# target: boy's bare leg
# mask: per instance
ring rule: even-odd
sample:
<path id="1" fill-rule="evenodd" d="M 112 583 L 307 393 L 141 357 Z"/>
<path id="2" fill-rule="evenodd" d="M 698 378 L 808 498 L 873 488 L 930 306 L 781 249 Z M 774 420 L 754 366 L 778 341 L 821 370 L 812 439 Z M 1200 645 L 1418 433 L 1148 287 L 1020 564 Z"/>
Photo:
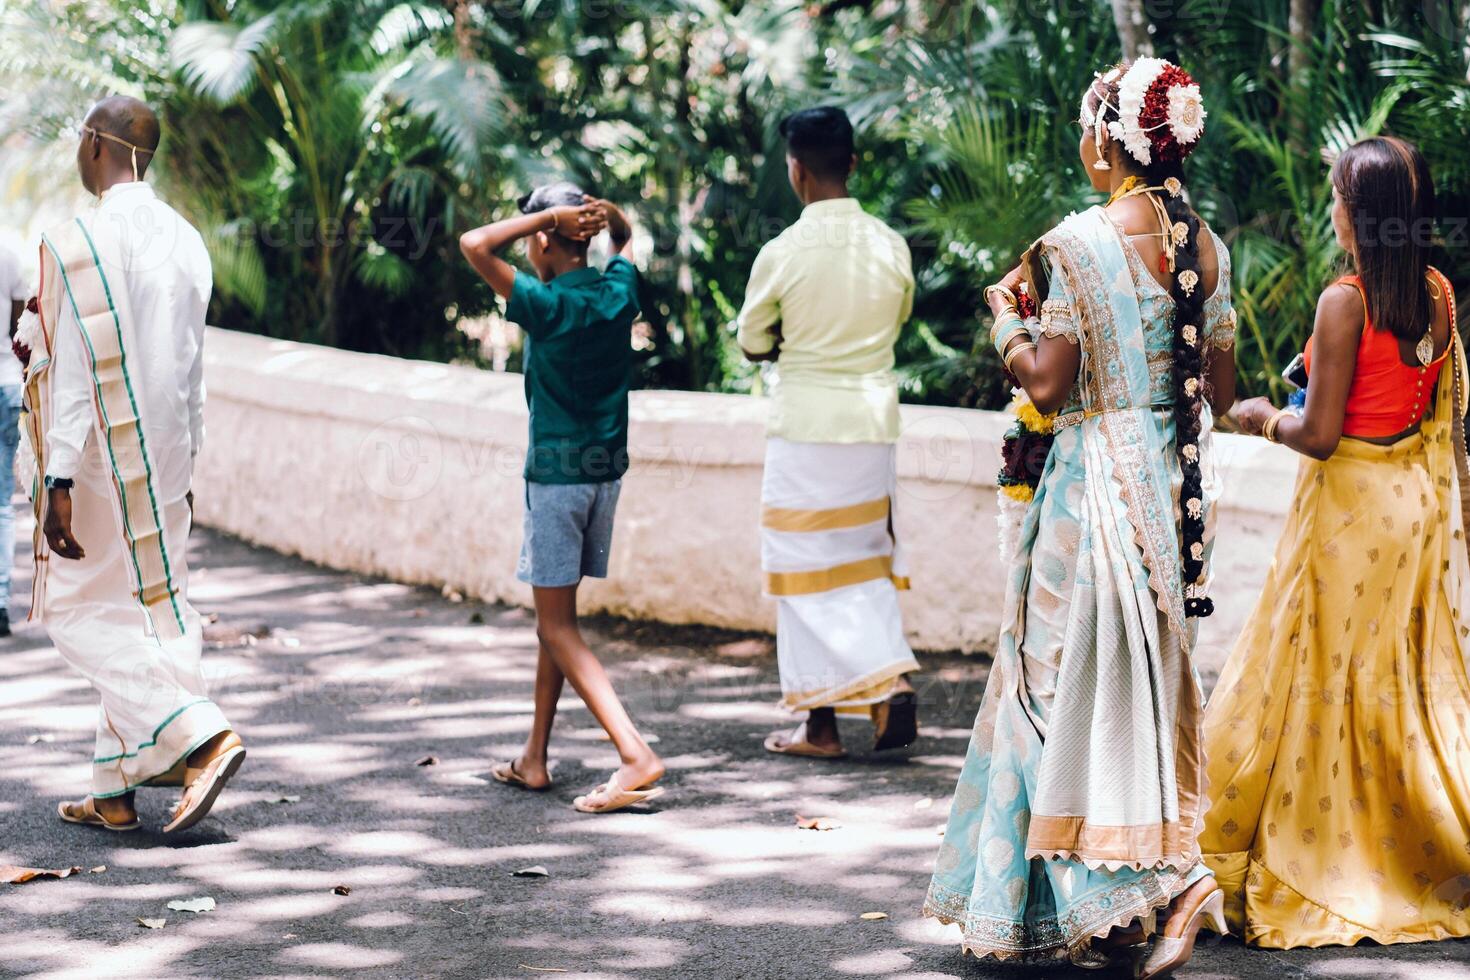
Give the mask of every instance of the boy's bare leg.
<path id="1" fill-rule="evenodd" d="M 664 766 L 639 733 L 615 692 L 601 664 L 581 636 L 577 621 L 576 606 L 577 585 L 557 588 L 533 587 L 538 633 L 543 647 L 612 740 L 620 756 L 619 782 L 626 789 L 642 788 L 663 776 Z"/>
<path id="2" fill-rule="evenodd" d="M 532 788 L 541 788 L 549 785 L 548 759 L 549 741 L 557 706 L 563 687 L 565 676 L 555 662 L 545 643 L 540 643 L 535 684 L 533 724 L 521 755 L 514 763 L 515 772 Z"/>

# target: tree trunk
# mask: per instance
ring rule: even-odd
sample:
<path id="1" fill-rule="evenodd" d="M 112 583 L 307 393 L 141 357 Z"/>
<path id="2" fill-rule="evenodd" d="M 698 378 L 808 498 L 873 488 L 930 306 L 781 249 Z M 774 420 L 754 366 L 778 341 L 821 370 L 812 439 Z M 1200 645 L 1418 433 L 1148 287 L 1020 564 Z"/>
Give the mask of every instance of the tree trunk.
<path id="1" fill-rule="evenodd" d="M 1152 43 L 1148 30 L 1148 24 L 1143 5 L 1143 0 L 1111 0 L 1115 22 L 1123 54 L 1124 60 L 1132 60 L 1142 56 L 1150 56 L 1154 53 Z"/>
<path id="2" fill-rule="evenodd" d="M 1288 59 L 1289 83 L 1294 83 L 1301 79 L 1310 68 L 1312 43 L 1315 36 L 1318 0 L 1291 0 L 1288 18 L 1288 30 L 1292 44 Z"/>

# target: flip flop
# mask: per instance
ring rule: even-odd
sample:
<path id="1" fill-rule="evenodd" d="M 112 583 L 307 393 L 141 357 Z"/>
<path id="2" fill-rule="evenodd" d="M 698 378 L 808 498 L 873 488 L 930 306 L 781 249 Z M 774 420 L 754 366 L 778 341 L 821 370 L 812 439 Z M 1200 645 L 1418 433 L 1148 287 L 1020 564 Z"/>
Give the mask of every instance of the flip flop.
<path id="1" fill-rule="evenodd" d="M 893 695 L 885 701 L 874 705 L 871 712 L 875 728 L 874 752 L 906 747 L 915 742 L 918 736 L 917 709 L 917 699 L 913 691 L 904 691 Z"/>
<path id="2" fill-rule="evenodd" d="M 573 802 L 573 808 L 582 813 L 599 814 L 609 813 L 626 807 L 658 798 L 664 794 L 664 789 L 660 787 L 632 790 L 624 789 L 620 784 L 618 774 L 614 773 L 607 782 L 598 786 L 589 794 L 577 797 Z"/>
<path id="3" fill-rule="evenodd" d="M 509 785 L 532 792 L 544 792 L 550 789 L 552 785 L 550 781 L 544 786 L 533 786 L 516 770 L 514 761 L 495 764 L 490 771 L 493 778 L 503 784 Z"/>
<path id="4" fill-rule="evenodd" d="M 117 824 L 109 822 L 96 810 L 94 797 L 88 796 L 78 802 L 60 801 L 57 806 L 58 815 L 63 821 L 74 824 L 99 828 L 114 832 L 126 832 L 135 830 L 142 826 L 136 815 L 132 822 L 125 824 Z"/>
<path id="5" fill-rule="evenodd" d="M 210 760 L 197 774 L 189 777 L 182 798 L 174 812 L 172 821 L 163 827 L 163 833 L 171 833 L 192 827 L 207 816 L 227 783 L 239 769 L 246 756 L 245 748 L 236 740 L 235 744 Z"/>
<path id="6" fill-rule="evenodd" d="M 791 732 L 777 732 L 770 735 L 764 740 L 764 748 L 773 754 L 794 756 L 807 758 L 836 759 L 846 758 L 847 752 L 843 749 L 822 748 L 811 743 L 806 738 L 807 724 L 804 722 Z"/>

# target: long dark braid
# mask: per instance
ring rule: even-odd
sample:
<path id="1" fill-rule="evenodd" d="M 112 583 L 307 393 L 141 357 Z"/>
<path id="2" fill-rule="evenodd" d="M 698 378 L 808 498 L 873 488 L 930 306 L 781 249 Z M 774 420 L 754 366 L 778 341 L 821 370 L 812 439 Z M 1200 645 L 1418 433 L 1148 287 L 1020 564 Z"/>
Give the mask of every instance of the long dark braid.
<path id="1" fill-rule="evenodd" d="M 1174 305 L 1172 356 L 1173 412 L 1177 457 L 1182 476 L 1178 505 L 1185 616 L 1206 617 L 1214 612 L 1214 602 L 1205 595 L 1204 537 L 1205 531 L 1200 444 L 1202 409 L 1205 396 L 1203 311 L 1207 294 L 1200 271 L 1199 256 L 1200 220 L 1181 193 L 1175 194 L 1165 190 L 1152 192 L 1160 199 L 1169 218 L 1169 234 L 1181 222 L 1187 231 L 1182 240 L 1175 239 L 1174 268 L 1170 280 L 1170 292 Z M 1091 87 L 1084 104 L 1095 114 L 1100 98 L 1105 99 L 1104 123 L 1117 119 L 1119 81 L 1129 66 L 1126 62 Z M 1182 187 L 1183 171 L 1180 160 L 1155 160 L 1151 166 L 1139 168 L 1146 185 L 1160 188 L 1176 181 L 1175 189 Z M 1191 288 L 1186 288 L 1182 280 L 1194 282 Z"/>
<path id="2" fill-rule="evenodd" d="M 1200 220 L 1183 198 L 1163 193 L 1163 202 L 1172 227 L 1182 222 L 1188 230 L 1187 238 L 1175 248 L 1175 275 L 1170 289 L 1174 303 L 1173 346 L 1174 418 L 1176 433 L 1176 447 L 1182 479 L 1179 501 L 1181 548 L 1186 617 L 1208 617 L 1214 610 L 1213 602 L 1205 594 L 1204 538 L 1205 534 L 1200 446 L 1202 407 L 1205 396 L 1203 311 L 1207 293 L 1200 275 L 1199 252 Z M 1146 179 L 1154 185 L 1171 176 L 1182 180 L 1179 164 L 1154 169 L 1173 169 L 1176 173 L 1149 173 Z M 1180 284 L 1180 275 L 1191 269 L 1197 278 L 1191 291 Z"/>

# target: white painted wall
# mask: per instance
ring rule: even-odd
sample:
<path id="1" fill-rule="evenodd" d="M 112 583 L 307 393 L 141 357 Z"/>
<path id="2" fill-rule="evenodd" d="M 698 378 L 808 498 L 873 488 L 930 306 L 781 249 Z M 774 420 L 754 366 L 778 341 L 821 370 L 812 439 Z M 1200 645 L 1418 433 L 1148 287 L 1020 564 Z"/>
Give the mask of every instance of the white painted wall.
<path id="1" fill-rule="evenodd" d="M 529 589 L 513 578 L 521 531 L 526 412 L 520 377 L 277 341 L 214 329 L 207 340 L 207 437 L 195 481 L 200 522 L 325 565 L 459 590 L 469 596 L 528 605 Z M 610 579 L 584 585 L 584 608 L 661 621 L 770 630 L 774 606 L 761 596 L 757 523 L 763 444 L 764 403 L 755 397 L 646 390 L 632 394 L 630 448 L 633 461 L 621 498 Z M 903 598 L 907 632 L 919 649 L 990 649 L 997 629 L 1004 580 L 997 557 L 994 473 L 1006 417 L 998 413 L 904 406 L 898 528 L 909 549 L 915 589 Z M 1216 615 L 1202 624 L 1201 668 L 1212 672 L 1254 604 L 1290 497 L 1296 457 L 1259 439 L 1225 436 L 1217 440 L 1227 488 L 1217 551 Z"/>

